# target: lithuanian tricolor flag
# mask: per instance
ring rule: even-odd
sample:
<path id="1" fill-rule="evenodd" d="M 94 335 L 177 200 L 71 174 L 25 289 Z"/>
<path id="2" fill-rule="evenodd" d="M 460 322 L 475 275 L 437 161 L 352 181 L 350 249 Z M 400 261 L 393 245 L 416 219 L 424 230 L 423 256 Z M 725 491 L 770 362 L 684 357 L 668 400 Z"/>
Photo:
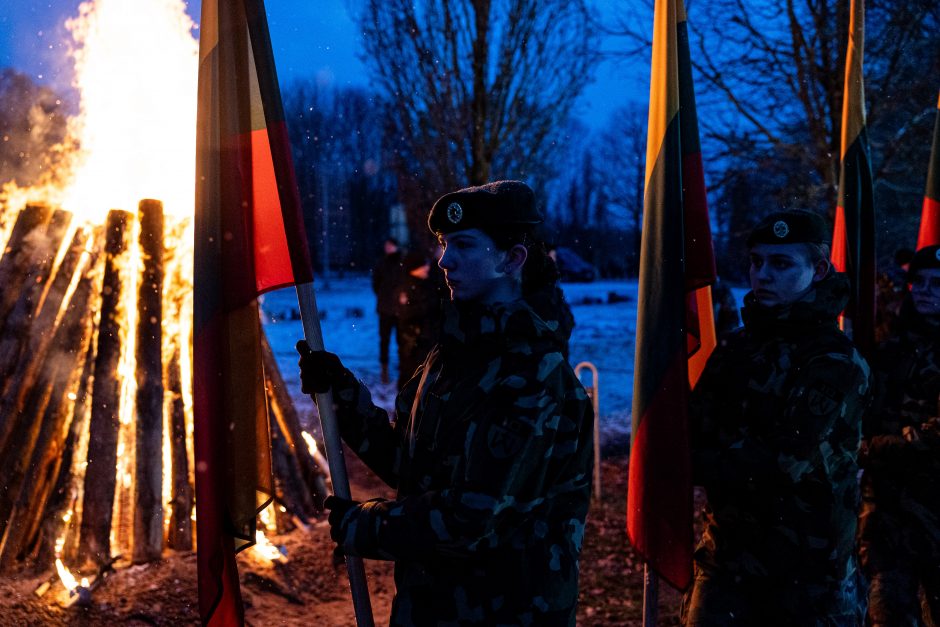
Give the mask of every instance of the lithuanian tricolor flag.
<path id="1" fill-rule="evenodd" d="M 263 4 L 260 0 L 206 0 L 202 1 L 198 94 L 194 294 L 194 391 L 197 531 L 200 612 L 206 625 L 240 625 L 244 620 L 234 553 L 254 543 L 256 514 L 270 501 L 273 493 L 257 298 L 263 291 L 312 280 L 311 270 Z"/>
<path id="2" fill-rule="evenodd" d="M 685 589 L 691 581 L 692 532 L 692 491 L 687 410 L 689 389 L 715 344 L 710 286 L 716 278 L 700 150 L 684 6 L 681 0 L 656 0 L 655 7 L 647 149 L 645 200 L 637 320 L 631 456 L 629 470 L 627 524 L 629 539 L 651 568 L 676 588 Z"/>
<path id="3" fill-rule="evenodd" d="M 931 152 L 928 168 L 926 185 L 917 245 L 917 250 L 930 245 L 940 244 L 940 99 L 938 99 L 936 120 L 934 129 Z"/>
<path id="4" fill-rule="evenodd" d="M 864 0 L 852 0 L 850 10 L 849 43 L 846 57 L 841 136 L 841 156 L 838 203 L 833 236 L 832 261 L 836 269 L 847 274 L 851 284 L 851 297 L 843 316 L 851 322 L 851 337 L 863 354 L 869 355 L 874 342 L 875 296 L 875 267 L 873 190 L 869 144 L 866 131 L 863 72 L 864 16 Z"/>

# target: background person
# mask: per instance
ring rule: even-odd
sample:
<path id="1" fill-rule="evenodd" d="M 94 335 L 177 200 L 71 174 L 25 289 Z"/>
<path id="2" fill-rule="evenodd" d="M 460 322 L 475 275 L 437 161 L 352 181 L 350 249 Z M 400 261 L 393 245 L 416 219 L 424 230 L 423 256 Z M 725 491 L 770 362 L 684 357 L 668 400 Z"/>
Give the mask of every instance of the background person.
<path id="1" fill-rule="evenodd" d="M 940 396 L 940 245 L 919 249 L 911 261 L 907 276 L 897 282 L 910 282 L 911 288 L 905 295 L 895 335 L 878 348 L 874 360 L 879 389 L 878 398 L 865 426 L 864 468 L 859 534 L 861 564 L 870 581 L 868 620 L 872 626 L 940 624 L 940 421 L 938 407 Z M 919 590 L 923 592 L 923 612 Z"/>
<path id="2" fill-rule="evenodd" d="M 343 438 L 380 478 L 398 491 L 396 500 L 375 499 L 362 503 L 329 497 L 331 535 L 345 553 L 395 561 L 396 590 L 390 623 L 394 625 L 574 625 L 578 592 L 578 561 L 589 502 L 593 457 L 593 410 L 585 391 L 562 356 L 558 322 L 537 315 L 524 297 L 554 288 L 558 275 L 533 231 L 540 218 L 531 188 L 518 181 L 502 181 L 449 193 L 434 203 L 428 225 L 444 246 L 440 261 L 453 302 L 446 315 L 440 341 L 396 399 L 397 421 L 391 424 L 385 411 L 373 405 L 369 392 L 331 353 L 310 351 L 305 342 L 298 343 L 303 388 L 308 394 L 332 388 Z"/>
<path id="3" fill-rule="evenodd" d="M 862 415 L 869 400 L 869 368 L 836 322 L 848 299 L 849 280 L 829 267 L 829 228 L 818 214 L 802 211 L 786 211 L 770 215 L 758 224 L 749 237 L 750 286 L 742 313 L 744 327 L 728 335 L 725 343 L 714 351 L 691 397 L 694 482 L 706 489 L 704 534 L 695 552 L 695 579 L 682 610 L 685 626 L 763 625 L 857 625 L 859 618 L 854 538 L 858 503 L 857 461 Z"/>
<path id="4" fill-rule="evenodd" d="M 398 325 L 396 333 L 399 360 L 398 385 L 399 391 L 415 373 L 437 341 L 439 333 L 441 309 L 441 295 L 431 277 L 431 261 L 422 253 L 416 251 L 405 254 L 402 262 L 403 278 L 398 288 L 396 315 Z"/>
<path id="5" fill-rule="evenodd" d="M 383 244 L 383 255 L 377 262 L 372 271 L 372 289 L 376 296 L 376 309 L 379 320 L 379 356 L 381 371 L 381 379 L 384 384 L 389 382 L 388 366 L 389 360 L 389 347 L 392 333 L 397 327 L 397 290 L 402 278 L 401 262 L 402 258 L 398 242 L 395 238 L 388 237 Z"/>

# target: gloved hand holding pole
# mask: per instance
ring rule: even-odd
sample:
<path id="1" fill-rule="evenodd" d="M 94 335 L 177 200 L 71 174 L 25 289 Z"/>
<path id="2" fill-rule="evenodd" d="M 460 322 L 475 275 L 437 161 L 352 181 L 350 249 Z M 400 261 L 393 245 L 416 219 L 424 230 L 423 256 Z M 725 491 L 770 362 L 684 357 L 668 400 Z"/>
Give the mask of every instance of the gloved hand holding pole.
<path id="1" fill-rule="evenodd" d="M 322 432 L 327 459 L 331 475 L 334 494 L 340 498 L 351 500 L 351 495 L 339 430 L 333 404 L 332 389 L 314 395 L 319 411 Z M 362 558 L 355 556 L 346 556 L 346 562 L 357 623 L 358 627 L 374 627 L 374 622 Z M 296 284 L 305 338 L 312 351 L 323 351 L 324 347 L 313 283 Z"/>

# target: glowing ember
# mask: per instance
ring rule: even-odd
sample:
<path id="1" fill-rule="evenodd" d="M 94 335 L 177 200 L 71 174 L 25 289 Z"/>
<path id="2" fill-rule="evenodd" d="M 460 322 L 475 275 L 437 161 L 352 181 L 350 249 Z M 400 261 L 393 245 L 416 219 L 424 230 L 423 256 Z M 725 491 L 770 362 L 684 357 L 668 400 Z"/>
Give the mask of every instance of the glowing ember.
<path id="1" fill-rule="evenodd" d="M 302 436 L 308 447 L 309 452 L 328 480 L 330 477 L 329 466 L 327 461 L 319 450 L 316 442 L 312 436 L 307 431 L 302 431 Z"/>
<path id="2" fill-rule="evenodd" d="M 283 561 L 284 556 L 277 547 L 271 543 L 259 528 L 256 532 L 256 544 L 250 548 L 257 556 L 272 562 Z"/>
<path id="3" fill-rule="evenodd" d="M 79 586 L 78 582 L 72 574 L 64 565 L 61 560 L 57 558 L 55 561 L 56 568 L 60 578 L 65 588 L 71 592 Z M 85 586 L 87 586 L 87 580 L 83 580 Z"/>

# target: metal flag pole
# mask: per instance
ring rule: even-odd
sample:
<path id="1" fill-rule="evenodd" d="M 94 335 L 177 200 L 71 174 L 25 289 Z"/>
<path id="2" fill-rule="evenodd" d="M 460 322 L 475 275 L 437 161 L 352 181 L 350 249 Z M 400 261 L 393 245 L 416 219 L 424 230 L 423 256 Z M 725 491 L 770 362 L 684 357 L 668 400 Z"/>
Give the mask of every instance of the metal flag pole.
<path id="1" fill-rule="evenodd" d="M 644 564 L 644 580 L 643 615 L 642 621 L 644 627 L 655 627 L 658 619 L 658 578 L 655 572 L 650 569 L 648 564 Z"/>
<path id="2" fill-rule="evenodd" d="M 339 431 L 333 403 L 332 389 L 324 393 L 315 395 L 332 483 L 334 494 L 340 498 L 351 499 L 351 494 Z M 347 555 L 345 558 L 356 619 L 358 627 L 375 627 L 362 557 Z M 324 346 L 313 282 L 297 284 L 296 288 L 306 342 L 312 351 L 324 351 Z"/>

